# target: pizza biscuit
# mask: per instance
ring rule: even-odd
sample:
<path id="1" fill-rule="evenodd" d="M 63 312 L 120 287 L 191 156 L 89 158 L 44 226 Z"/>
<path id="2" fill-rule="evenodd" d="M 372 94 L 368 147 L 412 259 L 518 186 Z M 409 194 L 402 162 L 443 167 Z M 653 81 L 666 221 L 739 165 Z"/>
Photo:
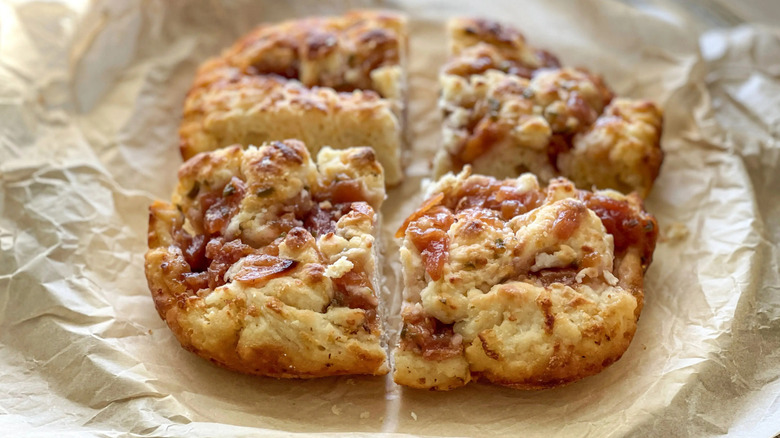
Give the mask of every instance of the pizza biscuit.
<path id="1" fill-rule="evenodd" d="M 222 54 L 201 66 L 185 101 L 183 118 L 180 130 L 180 150 L 185 161 L 199 153 L 238 143 L 244 146 L 289 138 L 303 139 L 314 156 L 322 146 L 342 148 L 357 146 L 371 146 L 385 170 L 386 184 L 395 185 L 402 180 L 401 155 L 403 140 L 406 86 L 405 73 L 407 39 L 405 17 L 387 12 L 358 11 L 339 17 L 316 17 L 260 26 L 239 40 Z"/>
<path id="2" fill-rule="evenodd" d="M 635 192 L 646 198 L 658 174 L 663 156 L 660 146 L 662 111 L 650 101 L 614 97 L 601 78 L 584 69 L 562 68 L 556 58 L 547 52 L 529 47 L 520 33 L 510 27 L 484 20 L 456 19 L 449 24 L 452 58 L 442 70 L 440 107 L 443 113 L 443 147 L 435 157 L 434 172 L 438 177 L 450 171 L 458 172 L 468 163 L 476 173 L 503 178 L 514 177 L 526 172 L 535 173 L 543 183 L 562 175 L 583 189 L 610 188 L 625 193 Z"/>
<path id="3" fill-rule="evenodd" d="M 401 256 L 404 279 L 403 327 L 395 357 L 394 381 L 409 387 L 446 390 L 456 388 L 476 379 L 521 389 L 539 389 L 560 386 L 597 373 L 620 358 L 632 340 L 643 303 L 643 276 L 652 259 L 657 235 L 656 220 L 643 210 L 641 198 L 611 190 L 592 192 L 578 189 L 566 179 L 554 178 L 547 187 L 541 187 L 536 177 L 528 173 L 514 179 L 499 180 L 470 173 L 468 165 L 459 175 L 446 175 L 429 188 L 427 201 L 403 223 L 396 237 L 402 239 Z"/>
<path id="4" fill-rule="evenodd" d="M 240 372 L 267 376 L 306 378 L 347 374 L 387 374 L 386 352 L 380 342 L 381 332 L 377 294 L 379 285 L 377 249 L 378 211 L 385 197 L 383 172 L 371 148 L 321 149 L 314 163 L 304 143 L 287 139 L 245 149 L 235 146 L 195 156 L 180 168 L 178 185 L 170 203 L 156 201 L 150 208 L 146 277 L 157 309 L 183 347 L 219 365 Z"/>

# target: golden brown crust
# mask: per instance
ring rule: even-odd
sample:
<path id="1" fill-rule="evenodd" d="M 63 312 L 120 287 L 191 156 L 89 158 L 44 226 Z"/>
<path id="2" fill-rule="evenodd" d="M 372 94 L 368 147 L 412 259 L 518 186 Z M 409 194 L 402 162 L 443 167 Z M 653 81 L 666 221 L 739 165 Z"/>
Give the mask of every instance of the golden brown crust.
<path id="1" fill-rule="evenodd" d="M 180 149 L 185 160 L 197 154 L 236 143 L 246 145 L 298 137 L 305 141 L 314 155 L 321 146 L 339 147 L 372 146 L 386 171 L 386 181 L 390 186 L 399 183 L 403 175 L 400 165 L 405 92 L 406 22 L 402 16 L 390 13 L 361 11 L 338 17 L 317 17 L 260 26 L 242 38 L 220 56 L 202 64 L 186 99 L 183 120 L 180 130 Z"/>
<path id="2" fill-rule="evenodd" d="M 326 147 L 320 151 L 316 166 L 302 142 L 291 140 L 243 149 L 237 146 L 198 155 L 183 165 L 179 172 L 179 183 L 170 204 L 158 201 L 150 206 L 149 243 L 145 266 L 149 286 L 158 312 L 185 348 L 221 366 L 241 372 L 268 376 L 305 378 L 346 374 L 384 374 L 388 371 L 385 352 L 380 343 L 381 329 L 377 314 L 376 244 L 377 212 L 385 196 L 382 170 L 370 148 L 355 148 L 338 151 Z"/>
<path id="3" fill-rule="evenodd" d="M 468 18 L 455 18 L 448 23 L 448 29 L 450 36 L 450 50 L 452 57 L 443 69 L 444 73 L 465 76 L 483 73 L 488 70 L 492 69 L 519 76 L 529 78 L 535 70 L 543 68 L 556 68 L 560 66 L 558 59 L 549 52 L 527 45 L 524 36 L 514 28 L 492 20 Z"/>
<path id="4" fill-rule="evenodd" d="M 531 174 L 502 181 L 478 175 L 470 176 L 468 168 L 458 176 L 447 175 L 429 189 L 429 201 L 400 228 L 403 239 L 401 254 L 405 283 L 404 326 L 396 353 L 395 381 L 406 386 L 447 390 L 476 379 L 520 389 L 540 389 L 563 385 L 595 374 L 620 358 L 632 340 L 643 302 L 643 275 L 652 258 L 657 235 L 656 220 L 643 210 L 641 198 L 609 190 L 594 192 L 577 190 L 572 183 L 560 177 L 543 189 Z"/>
<path id="5" fill-rule="evenodd" d="M 406 20 L 400 14 L 378 11 L 355 11 L 336 17 L 313 17 L 260 26 L 240 39 L 221 56 L 221 61 L 245 74 L 256 75 L 276 75 L 290 79 L 296 79 L 307 86 L 329 87 L 338 91 L 371 90 L 383 94 L 370 75 L 380 68 L 397 66 L 402 63 L 406 49 Z M 200 69 L 196 86 L 206 85 L 209 78 L 208 72 L 219 66 L 219 60 Z"/>
<path id="6" fill-rule="evenodd" d="M 600 77 L 582 69 L 560 68 L 555 58 L 543 51 L 527 46 L 521 34 L 506 26 L 491 21 L 459 19 L 451 23 L 452 58 L 441 72 L 442 96 L 439 104 L 444 114 L 444 146 L 436 156 L 435 173 L 440 176 L 449 171 L 459 171 L 466 164 L 471 164 L 475 172 L 503 178 L 516 176 L 527 171 L 534 172 L 543 182 L 563 175 L 582 188 L 610 188 L 626 193 L 636 191 L 643 197 L 647 196 L 659 171 L 663 156 L 660 146 L 662 111 L 648 100 L 615 99 Z"/>

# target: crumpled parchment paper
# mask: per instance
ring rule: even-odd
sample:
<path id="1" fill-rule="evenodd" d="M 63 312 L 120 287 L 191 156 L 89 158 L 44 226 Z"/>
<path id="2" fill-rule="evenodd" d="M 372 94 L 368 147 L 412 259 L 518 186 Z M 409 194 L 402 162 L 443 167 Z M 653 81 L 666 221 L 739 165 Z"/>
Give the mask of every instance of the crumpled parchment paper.
<path id="1" fill-rule="evenodd" d="M 386 433 L 452 436 L 743 436 L 772 436 L 780 430 L 780 30 L 746 27 L 706 34 L 701 41 L 690 27 L 662 21 L 616 3 L 588 0 L 464 2 L 416 1 L 253 1 L 75 0 L 0 3 L 0 430 L 3 436 L 279 436 L 294 432 L 360 436 Z M 475 384 L 452 392 L 436 393 L 401 389 L 384 378 L 346 377 L 306 381 L 285 381 L 240 375 L 221 369 L 183 350 L 156 314 L 143 273 L 148 204 L 155 198 L 169 199 L 180 161 L 176 135 L 183 99 L 197 65 L 258 23 L 305 15 L 332 14 L 358 7 L 403 9 L 411 16 L 411 113 L 413 145 L 405 184 L 391 191 L 383 213 L 386 256 L 384 297 L 395 312 L 400 306 L 400 270 L 392 232 L 420 200 L 420 185 L 429 173 L 429 162 L 438 144 L 437 71 L 447 54 L 443 24 L 450 15 L 477 15 L 500 19 L 521 28 L 531 43 L 558 53 L 565 64 L 584 66 L 601 73 L 619 94 L 657 99 L 667 110 L 663 146 L 667 154 L 659 180 L 646 205 L 658 218 L 664 233 L 647 276 L 646 302 L 635 339 L 623 358 L 600 374 L 560 389 L 528 392 Z"/>

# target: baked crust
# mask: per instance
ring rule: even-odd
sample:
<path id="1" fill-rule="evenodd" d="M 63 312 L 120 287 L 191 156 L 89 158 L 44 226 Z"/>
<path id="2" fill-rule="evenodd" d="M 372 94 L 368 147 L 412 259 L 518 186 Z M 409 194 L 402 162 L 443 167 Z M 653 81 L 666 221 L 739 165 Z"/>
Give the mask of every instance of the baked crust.
<path id="1" fill-rule="evenodd" d="M 530 78 L 535 70 L 546 68 L 560 68 L 560 63 L 556 56 L 544 50 L 529 46 L 521 33 L 513 28 L 491 20 L 468 18 L 454 18 L 447 23 L 448 31 L 450 38 L 450 48 L 451 58 L 443 69 L 444 73 L 467 77 L 476 74 L 481 74 L 489 70 L 495 70 L 522 77 Z"/>
<path id="2" fill-rule="evenodd" d="M 468 165 L 459 175 L 446 175 L 430 188 L 427 201 L 403 225 L 396 236 L 402 239 L 401 256 L 405 287 L 401 342 L 395 352 L 395 382 L 415 388 L 452 389 L 477 379 L 520 389 L 540 389 L 563 385 L 597 373 L 621 357 L 633 337 L 643 303 L 643 275 L 651 261 L 657 235 L 657 221 L 643 210 L 641 198 L 611 190 L 592 192 L 580 190 L 563 178 L 553 179 L 547 188 L 541 188 L 536 177 L 530 174 L 502 181 L 479 175 L 471 176 Z"/>
<path id="3" fill-rule="evenodd" d="M 185 101 L 183 119 L 180 131 L 180 150 L 185 161 L 196 154 L 237 143 L 247 145 L 288 138 L 304 139 L 314 155 L 323 146 L 337 147 L 372 146 L 384 168 L 387 185 L 400 183 L 403 174 L 400 161 L 403 142 L 406 56 L 407 46 L 406 21 L 403 16 L 386 12 L 358 11 L 338 17 L 316 17 L 260 26 L 239 40 L 219 57 L 209 60 L 200 67 Z"/>
<path id="4" fill-rule="evenodd" d="M 198 155 L 184 164 L 179 171 L 179 183 L 169 204 L 158 200 L 150 207 L 149 248 L 145 258 L 146 275 L 156 308 L 183 347 L 219 365 L 239 372 L 277 377 L 305 378 L 346 374 L 387 374 L 386 353 L 380 342 L 381 326 L 377 313 L 377 212 L 385 197 L 382 169 L 370 148 L 335 150 L 323 147 L 314 164 L 303 142 L 287 139 L 244 150 L 236 146 Z"/>
<path id="5" fill-rule="evenodd" d="M 452 58 L 439 75 L 442 88 L 440 104 L 444 117 L 443 146 L 435 158 L 435 173 L 437 177 L 451 171 L 460 171 L 465 164 L 471 164 L 475 173 L 490 175 L 500 178 L 514 177 L 525 172 L 533 172 L 544 182 L 564 175 L 582 189 L 608 188 L 627 193 L 635 191 L 644 198 L 648 195 L 659 172 L 663 157 L 660 143 L 663 113 L 653 102 L 615 97 L 599 77 L 583 69 L 561 68 L 556 58 L 547 52 L 529 47 L 519 32 L 507 26 L 484 20 L 455 19 L 450 24 Z"/>

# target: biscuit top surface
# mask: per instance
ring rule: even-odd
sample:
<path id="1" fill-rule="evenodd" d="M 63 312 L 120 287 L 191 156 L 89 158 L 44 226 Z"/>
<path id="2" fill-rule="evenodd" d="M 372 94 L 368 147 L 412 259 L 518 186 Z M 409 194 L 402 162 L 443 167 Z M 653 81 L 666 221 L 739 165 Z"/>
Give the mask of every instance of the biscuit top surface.
<path id="1" fill-rule="evenodd" d="M 402 64 L 406 47 L 405 20 L 401 15 L 388 12 L 366 11 L 355 11 L 339 17 L 316 17 L 287 21 L 276 24 L 261 25 L 239 40 L 219 57 L 212 59 L 200 68 L 194 87 L 202 86 L 225 78 L 224 68 L 235 69 L 235 77 L 242 75 L 274 75 L 289 79 L 296 79 L 307 86 L 329 87 L 338 91 L 371 90 L 381 93 L 372 74 L 382 69 L 397 67 Z"/>
<path id="2" fill-rule="evenodd" d="M 424 257 L 427 272 L 433 281 L 441 279 L 448 246 L 445 241 L 467 238 L 472 234 L 478 235 L 489 229 L 503 229 L 515 236 L 502 243 L 484 241 L 489 246 L 506 247 L 514 243 L 534 241 L 534 248 L 524 244 L 522 250 L 537 253 L 546 248 L 568 243 L 576 235 L 575 231 L 587 228 L 600 230 L 612 236 L 614 251 L 620 255 L 633 247 L 641 253 L 644 269 L 651 263 L 658 231 L 655 218 L 643 210 L 642 201 L 635 195 L 627 196 L 611 190 L 593 192 L 577 189 L 568 181 L 562 178 L 555 179 L 544 189 L 532 174 L 525 174 L 515 179 L 500 180 L 482 175 L 469 175 L 469 169 L 456 176 L 448 175 L 439 180 L 429 191 L 429 197 L 422 207 L 408 217 L 395 236 L 411 240 L 419 250 L 430 248 Z M 548 244 L 542 244 L 528 226 L 543 212 L 549 215 L 552 233 L 541 232 L 552 239 Z M 531 265 L 532 260 L 521 258 L 522 264 L 515 267 L 525 273 L 540 271 Z M 520 239 L 518 233 L 529 234 Z"/>
<path id="3" fill-rule="evenodd" d="M 319 153 L 317 166 L 311 159 L 304 144 L 294 140 L 285 140 L 243 150 L 237 146 L 199 155 L 186 163 L 179 171 L 179 184 L 173 196 L 173 203 L 181 215 L 169 222 L 171 244 L 179 248 L 190 271 L 185 276 L 185 282 L 190 290 L 214 289 L 230 281 L 238 281 L 254 286 L 304 266 L 303 261 L 329 266 L 333 241 L 352 235 L 371 236 L 375 226 L 375 213 L 385 198 L 382 170 L 370 148 L 356 148 L 338 151 L 326 147 Z M 157 240 L 158 230 L 152 229 L 150 233 L 150 249 L 167 244 Z M 357 281 L 363 281 L 369 273 L 359 271 Z"/>
<path id="4" fill-rule="evenodd" d="M 554 68 L 561 67 L 557 57 L 544 50 L 529 46 L 526 42 L 524 36 L 514 28 L 492 20 L 467 18 L 456 18 L 447 23 L 450 36 L 450 51 L 452 56 L 449 62 L 443 67 L 443 72 L 463 76 L 468 76 L 474 74 L 480 74 L 492 69 L 519 76 L 529 78 L 535 70 L 543 68 Z"/>
<path id="5" fill-rule="evenodd" d="M 447 175 L 431 187 L 427 201 L 405 221 L 397 235 L 415 256 L 408 265 L 407 301 L 423 305 L 409 307 L 404 317 L 410 333 L 414 326 L 414 336 L 402 336 L 402 349 L 421 349 L 426 356 L 438 359 L 460 354 L 461 347 L 444 339 L 457 340 L 459 336 L 443 336 L 445 328 L 434 325 L 461 323 L 470 319 L 470 301 L 506 284 L 522 283 L 544 288 L 557 284 L 577 289 L 583 287 L 603 291 L 618 287 L 641 294 L 641 276 L 652 260 L 657 234 L 656 219 L 643 210 L 641 199 L 635 195 L 626 196 L 611 190 L 592 192 L 577 189 L 566 179 L 555 179 L 545 188 L 540 187 L 536 178 L 530 174 L 502 181 L 479 175 L 470 176 L 468 168 L 456 176 Z M 622 272 L 618 269 L 626 256 L 636 260 L 636 270 Z M 423 332 L 431 334 L 428 338 L 418 336 Z M 420 324 L 432 326 L 421 331 Z"/>
<path id="6" fill-rule="evenodd" d="M 604 84 L 601 78 L 584 70 L 568 68 L 549 70 L 540 70 L 530 79 L 489 70 L 486 74 L 471 76 L 467 81 L 460 78 L 453 80 L 443 79 L 443 94 L 446 124 L 451 129 L 464 130 L 470 134 L 467 139 L 459 144 L 458 150 L 452 152 L 458 161 L 469 163 L 484 154 L 491 146 L 505 137 L 521 139 L 529 148 L 543 150 L 547 148 L 553 162 L 556 154 L 568 150 L 568 146 L 557 144 L 572 142 L 573 136 L 591 128 L 613 98 L 613 94 Z"/>

